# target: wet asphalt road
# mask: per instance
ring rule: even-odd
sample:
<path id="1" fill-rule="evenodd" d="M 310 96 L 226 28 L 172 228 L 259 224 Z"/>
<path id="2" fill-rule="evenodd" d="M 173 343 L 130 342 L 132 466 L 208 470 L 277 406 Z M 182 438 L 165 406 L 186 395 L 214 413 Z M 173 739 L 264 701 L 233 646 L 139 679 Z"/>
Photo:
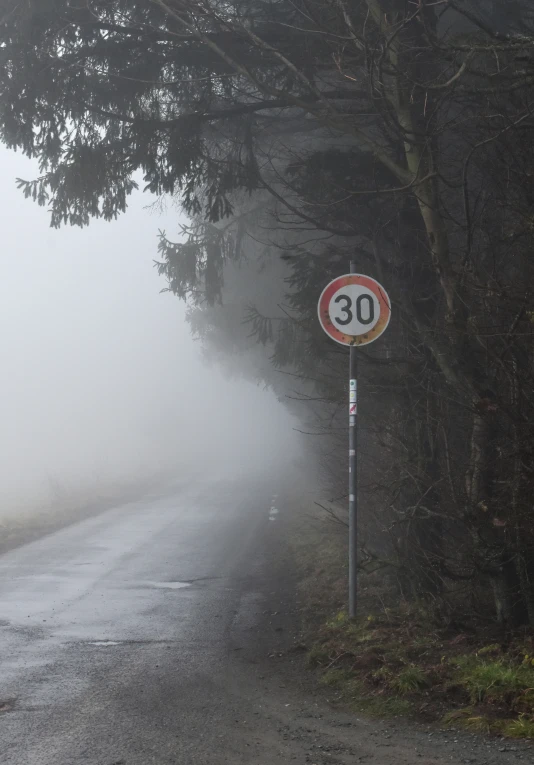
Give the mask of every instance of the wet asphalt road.
<path id="1" fill-rule="evenodd" d="M 174 491 L 118 507 L 0 556 L 0 765 L 342 765 L 524 765 L 534 762 L 532 747 L 396 721 L 369 721 L 330 706 L 294 650 L 295 610 L 289 560 L 280 559 L 288 509 L 275 495 L 277 483 L 240 480 L 178 486 Z"/>
<path id="2" fill-rule="evenodd" d="M 227 725 L 218 725 L 232 707 L 228 689 L 232 682 L 229 658 L 237 647 L 233 643 L 236 628 L 248 629 L 258 601 L 254 585 L 261 566 L 261 538 L 270 522 L 271 487 L 220 481 L 210 486 L 180 487 L 168 496 L 152 497 L 117 508 L 0 556 L 0 762 L 15 765 L 98 765 L 166 763 L 209 763 L 223 758 Z"/>

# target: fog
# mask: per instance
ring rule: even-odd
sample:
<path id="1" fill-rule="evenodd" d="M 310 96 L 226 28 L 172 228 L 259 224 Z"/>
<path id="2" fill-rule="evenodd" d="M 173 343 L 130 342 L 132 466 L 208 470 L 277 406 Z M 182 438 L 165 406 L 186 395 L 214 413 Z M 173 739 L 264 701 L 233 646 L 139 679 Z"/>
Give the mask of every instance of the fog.
<path id="1" fill-rule="evenodd" d="M 113 224 L 95 220 L 88 229 L 50 229 L 47 210 L 24 198 L 15 186 L 15 177 L 35 178 L 37 168 L 22 155 L 1 150 L 0 202 L 3 212 L 0 291 L 2 371 L 0 397 L 2 429 L 0 471 L 0 514 L 9 515 L 49 507 L 60 501 L 83 502 L 106 492 L 162 474 L 199 480 L 206 476 L 238 471 L 266 471 L 293 454 L 296 438 L 289 415 L 272 394 L 240 378 L 226 379 L 216 365 L 207 365 L 184 320 L 185 306 L 175 296 L 159 293 L 165 285 L 153 266 L 156 253 L 158 228 L 166 229 L 170 236 L 178 231 L 179 213 L 173 208 L 161 214 L 146 208 L 152 200 L 141 192 L 132 198 L 128 212 Z"/>

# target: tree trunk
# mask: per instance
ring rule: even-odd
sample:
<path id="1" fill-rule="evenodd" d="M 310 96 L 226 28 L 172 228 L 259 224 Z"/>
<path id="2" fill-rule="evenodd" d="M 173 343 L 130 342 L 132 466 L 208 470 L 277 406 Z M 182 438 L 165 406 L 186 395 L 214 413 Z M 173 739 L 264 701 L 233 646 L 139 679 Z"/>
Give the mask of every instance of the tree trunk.
<path id="1" fill-rule="evenodd" d="M 493 592 L 496 610 L 497 620 L 503 627 L 515 628 L 529 623 L 529 613 L 522 592 L 520 577 L 517 570 L 516 561 L 503 552 L 493 574 L 490 574 L 490 580 Z"/>
<path id="2" fill-rule="evenodd" d="M 526 552 L 517 556 L 517 565 L 522 595 L 526 605 L 526 610 L 529 624 L 534 626 L 534 557 L 531 551 Z"/>
<path id="3" fill-rule="evenodd" d="M 480 404 L 474 414 L 470 451 L 470 463 L 466 478 L 466 489 L 470 507 L 468 513 L 474 519 L 473 537 L 483 569 L 488 570 L 493 594 L 498 623 L 505 627 L 516 627 L 528 623 L 529 618 L 526 603 L 523 595 L 520 575 L 517 564 L 517 555 L 510 551 L 506 538 L 506 527 L 501 527 L 493 506 L 494 492 L 494 477 L 491 465 L 494 446 L 493 416 L 488 412 L 480 412 Z"/>

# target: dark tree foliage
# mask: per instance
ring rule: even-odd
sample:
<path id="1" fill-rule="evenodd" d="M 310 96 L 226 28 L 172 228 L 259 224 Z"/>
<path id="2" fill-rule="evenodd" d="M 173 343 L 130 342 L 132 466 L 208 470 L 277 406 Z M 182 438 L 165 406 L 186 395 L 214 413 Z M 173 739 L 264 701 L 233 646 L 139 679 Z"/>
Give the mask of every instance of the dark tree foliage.
<path id="1" fill-rule="evenodd" d="M 230 213 L 229 193 L 237 189 L 251 190 L 258 187 L 258 172 L 253 151 L 254 115 L 291 107 L 296 97 L 315 102 L 316 97 L 297 83 L 290 68 L 258 48 L 243 31 L 222 18 L 202 12 L 202 6 L 194 3 L 178 6 L 186 21 L 182 25 L 162 2 L 142 0 L 98 0 L 88 4 L 58 0 L 2 0 L 0 24 L 0 128 L 3 142 L 39 159 L 42 177 L 30 183 L 20 182 L 27 195 L 52 208 L 52 226 L 63 222 L 85 226 L 91 217 L 113 218 L 125 209 L 127 197 L 136 186 L 136 171 L 141 171 L 147 190 L 157 194 L 180 193 L 186 211 L 216 221 Z M 293 28 L 300 15 L 298 4 L 261 2 L 234 5 L 235 13 L 267 43 L 272 40 L 311 76 L 321 56 L 321 40 L 310 50 L 308 37 Z M 265 93 L 258 97 L 255 80 L 265 83 Z"/>

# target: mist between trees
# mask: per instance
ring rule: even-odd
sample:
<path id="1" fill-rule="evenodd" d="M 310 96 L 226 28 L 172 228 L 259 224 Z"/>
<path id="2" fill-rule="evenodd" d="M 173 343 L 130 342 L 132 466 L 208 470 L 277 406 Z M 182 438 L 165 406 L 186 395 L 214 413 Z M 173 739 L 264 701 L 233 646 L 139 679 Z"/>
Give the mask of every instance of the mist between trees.
<path id="1" fill-rule="evenodd" d="M 381 341 L 360 352 L 361 396 L 362 567 L 374 569 L 405 597 L 427 599 L 445 619 L 465 610 L 509 625 L 534 624 L 533 434 L 534 424 L 533 166 L 534 17 L 529 0 L 511 2 L 364 0 L 218 2 L 214 0 L 95 0 L 89 5 L 55 2 L 3 0 L 1 20 L 0 124 L 4 143 L 40 160 L 41 177 L 19 181 L 22 192 L 51 210 L 51 225 L 87 225 L 93 216 L 111 220 L 124 211 L 140 170 L 147 190 L 163 199 L 173 197 L 190 216 L 186 227 L 160 234 L 158 267 L 170 290 L 187 302 L 191 330 L 223 365 L 237 355 L 246 374 L 273 387 L 308 434 L 308 451 L 335 497 L 345 494 L 347 352 L 324 337 L 316 319 L 316 301 L 327 280 L 347 271 L 349 260 L 384 284 L 393 302 L 393 320 Z"/>

